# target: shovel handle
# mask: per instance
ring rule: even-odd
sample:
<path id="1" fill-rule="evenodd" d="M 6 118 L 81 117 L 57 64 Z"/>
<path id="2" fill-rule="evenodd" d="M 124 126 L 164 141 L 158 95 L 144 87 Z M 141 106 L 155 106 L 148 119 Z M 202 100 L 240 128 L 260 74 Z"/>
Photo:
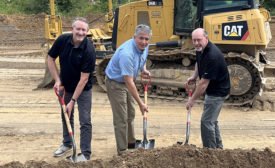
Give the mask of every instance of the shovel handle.
<path id="1" fill-rule="evenodd" d="M 186 83 L 186 87 L 188 94 L 189 99 L 191 96 L 192 98 L 192 95 L 196 88 L 196 83 L 189 83 L 191 84 Z M 194 86 L 191 88 L 190 90 L 190 86 Z"/>
<path id="2" fill-rule="evenodd" d="M 147 104 L 147 91 L 144 91 L 144 102 L 146 106 Z M 147 118 L 147 112 L 144 112 L 143 116 L 146 120 Z"/>
<path id="3" fill-rule="evenodd" d="M 56 89 L 58 88 L 54 88 L 55 92 L 58 97 L 61 104 L 62 109 L 66 123 L 69 134 L 69 135 L 73 135 L 73 133 L 69 118 L 66 108 L 65 99 L 65 89 L 62 85 L 61 87 L 60 85 L 59 90 Z M 59 94 L 62 93 L 62 96 Z"/>
<path id="4" fill-rule="evenodd" d="M 150 83 L 152 78 L 150 77 L 152 76 L 149 76 L 149 80 L 146 85 L 144 84 L 142 76 L 141 77 L 141 82 L 144 88 L 144 92 L 145 90 L 147 92 L 149 84 Z"/>
<path id="5" fill-rule="evenodd" d="M 147 93 L 148 87 L 150 83 L 152 78 L 151 77 L 150 75 L 149 80 L 147 83 L 148 84 L 144 84 L 142 76 L 141 77 L 141 84 L 143 85 L 144 89 L 144 102 L 146 106 L 147 104 Z M 147 119 L 147 112 L 144 112 L 143 117 L 144 115 L 144 119 Z"/>
<path id="6" fill-rule="evenodd" d="M 150 83 L 152 78 L 151 77 L 150 75 L 149 80 L 146 85 L 144 84 L 142 76 L 141 77 L 141 82 L 144 88 L 144 102 L 146 106 L 147 104 L 147 93 L 148 87 Z M 147 114 L 146 113 L 148 112 L 145 112 L 143 116 L 144 116 L 144 119 L 147 119 Z"/>
<path id="7" fill-rule="evenodd" d="M 65 105 L 65 90 L 64 86 L 60 86 L 58 91 L 56 87 L 54 87 L 54 90 L 59 99 L 59 100 L 61 103 L 61 105 Z M 60 93 L 61 91 L 62 95 L 61 97 Z"/>
<path id="8" fill-rule="evenodd" d="M 190 134 L 190 130 L 191 116 L 191 109 L 189 109 L 187 115 L 186 130 L 186 140 L 184 144 L 186 144 L 184 145 L 188 144 Z M 191 99 L 192 95 L 196 88 L 196 83 L 189 83 L 191 84 L 186 83 L 186 87 L 188 94 L 189 101 Z M 191 90 L 190 87 L 190 86 L 192 86 Z"/>

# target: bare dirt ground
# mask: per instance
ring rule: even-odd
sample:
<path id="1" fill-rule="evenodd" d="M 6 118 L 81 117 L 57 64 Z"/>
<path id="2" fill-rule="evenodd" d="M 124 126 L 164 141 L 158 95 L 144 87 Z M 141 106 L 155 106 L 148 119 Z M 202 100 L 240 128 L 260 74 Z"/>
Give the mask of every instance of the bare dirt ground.
<path id="1" fill-rule="evenodd" d="M 53 152 L 60 146 L 62 139 L 60 110 L 55 93 L 52 89 L 44 90 L 34 90 L 42 80 L 44 73 L 44 59 L 41 52 L 41 45 L 44 41 L 44 14 L 27 16 L 17 15 L 0 15 L 0 159 L 0 164 L 4 167 L 68 167 L 72 166 L 83 167 L 188 167 L 273 167 L 275 163 L 274 157 L 275 145 L 275 124 L 274 95 L 273 91 L 265 92 L 253 108 L 243 107 L 233 107 L 225 106 L 222 111 L 219 120 L 225 150 L 218 150 L 202 149 L 200 134 L 200 118 L 202 110 L 202 104 L 198 104 L 192 109 L 191 124 L 191 135 L 189 140 L 190 146 L 177 146 L 176 141 L 185 141 L 186 116 L 185 103 L 149 99 L 150 112 L 148 118 L 148 137 L 156 140 L 155 150 L 131 150 L 117 158 L 112 121 L 112 114 L 108 99 L 105 93 L 101 91 L 97 85 L 94 86 L 93 91 L 92 124 L 93 122 L 92 159 L 89 163 L 76 165 L 64 161 L 65 157 L 53 158 Z M 137 139 L 142 139 L 142 117 L 137 107 L 136 118 L 135 122 Z M 267 52 L 269 59 L 274 60 L 273 56 L 275 45 L 274 39 L 275 29 L 275 23 L 271 22 L 273 40 Z M 77 150 L 79 153 L 79 124 L 76 119 L 75 139 L 77 144 Z M 69 26 L 70 20 L 63 19 L 64 26 Z M 97 17 L 92 15 L 87 17 L 92 20 Z M 94 23 L 93 26 L 100 26 L 100 23 Z M 265 106 L 260 106 L 261 102 Z"/>

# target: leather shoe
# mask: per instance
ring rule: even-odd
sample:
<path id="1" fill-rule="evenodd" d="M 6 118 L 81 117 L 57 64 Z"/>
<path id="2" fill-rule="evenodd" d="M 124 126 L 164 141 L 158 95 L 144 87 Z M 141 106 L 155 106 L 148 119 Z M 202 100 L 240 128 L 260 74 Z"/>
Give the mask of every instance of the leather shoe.
<path id="1" fill-rule="evenodd" d="M 135 149 L 135 143 L 128 143 L 128 149 Z"/>

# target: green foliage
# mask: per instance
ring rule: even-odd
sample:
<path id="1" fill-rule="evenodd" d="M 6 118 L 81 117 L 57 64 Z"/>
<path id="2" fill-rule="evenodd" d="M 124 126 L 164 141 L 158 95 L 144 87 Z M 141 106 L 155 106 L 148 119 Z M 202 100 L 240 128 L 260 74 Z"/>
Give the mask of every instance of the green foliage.
<path id="1" fill-rule="evenodd" d="M 73 8 L 74 1 L 73 3 L 72 1 L 74 0 L 55 0 L 55 5 L 56 5 L 59 12 L 65 13 L 69 13 Z"/>
<path id="2" fill-rule="evenodd" d="M 10 0 L 12 1 L 4 0 L 0 0 L 0 13 L 3 14 L 11 14 L 18 13 L 16 14 L 24 13 L 24 10 L 23 6 L 26 6 L 26 1 L 22 0 L 15 0 L 17 1 Z"/>
<path id="3" fill-rule="evenodd" d="M 26 5 L 24 5 L 24 12 L 27 14 L 34 14 L 43 13 L 41 12 L 45 13 L 49 13 L 50 8 L 49 5 L 49 0 L 38 0 L 40 1 L 34 0 L 26 0 L 24 1 L 28 4 Z"/>
<path id="4" fill-rule="evenodd" d="M 108 12 L 108 0 L 95 0 L 92 4 L 87 0 L 55 0 L 55 9 L 56 14 L 63 16 L 69 16 L 73 17 L 78 16 L 84 16 L 90 13 L 104 13 Z M 0 13 L 3 14 L 34 14 L 43 13 L 50 14 L 50 6 L 49 4 L 50 0 L 0 0 Z M 113 8 L 115 8 L 126 3 L 136 1 L 134 0 L 113 0 Z"/>
<path id="5" fill-rule="evenodd" d="M 260 1 L 264 8 L 265 8 L 270 11 L 271 15 L 274 16 L 275 14 L 275 0 L 262 0 Z"/>
<path id="6" fill-rule="evenodd" d="M 89 0 L 55 0 L 55 4 L 56 14 L 63 16 L 75 17 L 76 16 L 84 16 L 90 13 L 104 13 L 108 12 L 108 0 L 94 0 L 93 4 L 90 3 Z M 49 4 L 50 0 L 0 0 L 0 14 L 34 14 L 43 13 L 50 14 L 50 9 Z M 275 0 L 260 0 L 262 6 L 270 11 L 272 15 L 275 15 Z M 114 9 L 117 7 L 126 3 L 136 1 L 134 0 L 112 0 Z"/>

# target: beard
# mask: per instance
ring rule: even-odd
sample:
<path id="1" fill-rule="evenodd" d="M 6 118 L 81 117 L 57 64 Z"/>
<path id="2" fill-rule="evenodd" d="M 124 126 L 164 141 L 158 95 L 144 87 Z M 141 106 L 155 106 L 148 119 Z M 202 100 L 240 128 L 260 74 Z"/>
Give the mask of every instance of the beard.
<path id="1" fill-rule="evenodd" d="M 202 52 L 202 47 L 201 46 L 197 46 L 196 48 L 195 46 L 195 50 L 200 52 L 201 50 Z"/>
<path id="2" fill-rule="evenodd" d="M 76 36 L 76 40 L 80 42 L 82 42 L 84 40 L 85 36 Z"/>

